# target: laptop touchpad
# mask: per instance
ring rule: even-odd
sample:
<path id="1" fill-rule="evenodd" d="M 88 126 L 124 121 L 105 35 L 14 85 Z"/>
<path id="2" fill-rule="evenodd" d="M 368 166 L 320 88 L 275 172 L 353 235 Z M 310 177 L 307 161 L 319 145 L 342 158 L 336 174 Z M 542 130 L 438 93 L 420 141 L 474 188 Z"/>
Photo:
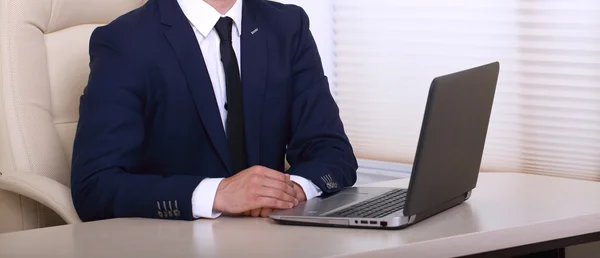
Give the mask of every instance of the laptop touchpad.
<path id="1" fill-rule="evenodd" d="M 332 203 L 333 204 L 337 207 L 345 205 L 350 203 L 355 202 L 366 196 L 367 196 L 367 194 L 355 192 L 343 192 L 321 199 L 321 205 L 328 203 Z"/>
<path id="2" fill-rule="evenodd" d="M 346 205 L 365 199 L 369 196 L 368 194 L 351 191 L 341 192 L 337 194 L 324 198 L 319 198 L 317 202 L 314 203 L 315 207 L 311 207 L 314 212 L 314 210 L 318 211 L 318 215 L 323 214 Z"/>

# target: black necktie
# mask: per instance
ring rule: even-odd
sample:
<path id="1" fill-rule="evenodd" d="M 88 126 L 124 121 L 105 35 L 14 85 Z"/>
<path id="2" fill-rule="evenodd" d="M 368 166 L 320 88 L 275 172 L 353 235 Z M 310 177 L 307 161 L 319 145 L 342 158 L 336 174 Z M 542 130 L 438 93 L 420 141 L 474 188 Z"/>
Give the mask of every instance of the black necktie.
<path id="1" fill-rule="evenodd" d="M 220 47 L 221 59 L 226 77 L 226 86 L 227 102 L 226 106 L 228 113 L 226 123 L 226 130 L 230 154 L 232 162 L 233 173 L 237 173 L 247 168 L 247 162 L 245 144 L 244 119 L 243 112 L 243 103 L 241 81 L 237 59 L 232 44 L 232 30 L 233 20 L 228 17 L 221 17 L 215 26 L 216 31 L 221 39 Z"/>

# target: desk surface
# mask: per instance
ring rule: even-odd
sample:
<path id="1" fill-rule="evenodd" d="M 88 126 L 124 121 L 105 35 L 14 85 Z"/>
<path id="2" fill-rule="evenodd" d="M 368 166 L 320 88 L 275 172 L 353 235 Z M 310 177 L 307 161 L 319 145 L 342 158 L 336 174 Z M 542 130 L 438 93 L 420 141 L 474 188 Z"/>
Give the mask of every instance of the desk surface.
<path id="1" fill-rule="evenodd" d="M 482 173 L 470 201 L 403 230 L 388 231 L 384 230 L 307 227 L 277 225 L 267 219 L 251 218 L 222 218 L 215 220 L 200 220 L 193 222 L 150 220 L 146 219 L 119 219 L 4 234 L 0 234 L 0 257 L 161 257 L 293 257 L 388 257 L 392 254 L 398 257 L 437 257 L 460 256 L 474 254 L 591 233 L 600 232 L 600 183 L 513 173 Z M 409 182 L 405 179 L 373 184 L 372 186 L 406 187 Z"/>

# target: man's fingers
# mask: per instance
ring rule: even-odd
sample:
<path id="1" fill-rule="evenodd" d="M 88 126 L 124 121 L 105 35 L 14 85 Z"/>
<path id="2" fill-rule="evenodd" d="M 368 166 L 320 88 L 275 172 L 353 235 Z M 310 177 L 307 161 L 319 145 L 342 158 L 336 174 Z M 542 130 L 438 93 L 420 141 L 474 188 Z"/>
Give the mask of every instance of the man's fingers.
<path id="1" fill-rule="evenodd" d="M 263 208 L 261 211 L 260 216 L 264 218 L 270 217 L 269 216 L 270 214 L 273 210 L 270 208 Z"/>
<path id="2" fill-rule="evenodd" d="M 271 208 L 257 208 L 259 209 L 254 209 L 249 211 L 243 212 L 244 217 L 245 216 L 254 217 L 259 217 L 268 218 L 269 216 L 273 211 L 273 209 Z"/>
<path id="3" fill-rule="evenodd" d="M 290 195 L 295 197 L 297 194 L 296 190 L 293 185 L 291 186 L 283 182 L 282 182 L 268 178 L 265 178 L 265 179 L 262 184 L 264 186 L 268 188 L 270 188 L 282 191 Z"/>
<path id="4" fill-rule="evenodd" d="M 250 212 L 252 217 L 259 217 L 261 213 L 262 209 L 258 208 L 260 209 L 255 209 Z"/>
<path id="5" fill-rule="evenodd" d="M 262 196 L 258 197 L 257 201 L 260 206 L 264 208 L 281 209 L 289 209 L 293 207 L 294 205 L 293 203 L 285 201 L 282 201 L 274 198 Z"/>
<path id="6" fill-rule="evenodd" d="M 299 201 L 306 201 L 306 196 L 304 191 L 301 186 L 297 185 L 295 185 L 294 188 L 297 194 L 296 197 Z"/>
<path id="7" fill-rule="evenodd" d="M 257 193 L 259 196 L 264 197 L 268 197 L 282 201 L 288 202 L 294 204 L 292 205 L 297 205 L 299 201 L 296 199 L 295 195 L 292 195 L 284 191 L 278 190 L 279 189 L 269 188 L 264 187 L 260 189 L 259 189 Z M 265 206 L 260 206 L 263 207 Z"/>
<path id="8" fill-rule="evenodd" d="M 287 174 L 285 174 L 286 178 L 287 178 L 287 182 L 286 183 L 291 186 L 294 187 L 295 183 L 291 180 L 291 175 Z"/>

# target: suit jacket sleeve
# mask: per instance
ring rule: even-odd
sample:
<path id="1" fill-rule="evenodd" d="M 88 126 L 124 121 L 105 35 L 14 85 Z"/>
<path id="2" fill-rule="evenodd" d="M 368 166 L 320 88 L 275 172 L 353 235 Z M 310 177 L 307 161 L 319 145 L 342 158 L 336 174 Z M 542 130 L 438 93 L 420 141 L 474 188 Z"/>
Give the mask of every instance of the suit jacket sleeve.
<path id="1" fill-rule="evenodd" d="M 108 33 L 107 27 L 94 30 L 90 43 L 91 71 L 88 84 L 80 100 L 80 118 L 77 130 L 73 153 L 71 185 L 74 204 L 79 215 L 83 221 L 87 221 L 120 217 L 134 217 L 161 218 L 189 220 L 193 219 L 191 202 L 192 194 L 203 178 L 196 176 L 167 176 L 139 173 L 135 168 L 139 161 L 143 151 L 143 142 L 146 122 L 144 117 L 148 96 L 147 90 L 150 72 L 142 66 L 148 64 L 126 56 L 130 51 L 122 46 L 111 41 L 119 38 L 118 33 Z M 161 213 L 158 209 L 164 210 L 165 206 L 170 212 Z"/>
<path id="2" fill-rule="evenodd" d="M 348 139 L 344 131 L 343 125 L 339 115 L 339 110 L 331 94 L 326 76 L 324 74 L 321 61 L 316 44 L 309 29 L 309 21 L 305 11 L 298 7 L 300 27 L 294 38 L 294 42 L 297 46 L 294 54 L 292 67 L 293 95 L 291 130 L 291 139 L 288 146 L 287 156 L 290 167 L 289 174 L 298 175 L 310 180 L 315 184 L 326 194 L 338 191 L 342 188 L 353 185 L 356 181 L 357 162 Z"/>

